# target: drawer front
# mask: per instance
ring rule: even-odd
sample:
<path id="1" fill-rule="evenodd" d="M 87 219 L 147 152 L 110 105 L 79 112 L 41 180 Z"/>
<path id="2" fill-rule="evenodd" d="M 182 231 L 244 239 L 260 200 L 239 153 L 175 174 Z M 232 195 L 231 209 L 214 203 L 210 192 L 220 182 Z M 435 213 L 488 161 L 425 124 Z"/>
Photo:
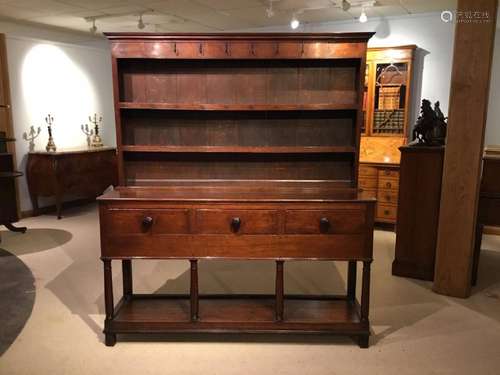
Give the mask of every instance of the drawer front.
<path id="1" fill-rule="evenodd" d="M 397 206 L 390 205 L 384 204 L 378 204 L 377 207 L 376 218 L 377 220 L 388 221 L 395 221 L 397 216 Z"/>
<path id="2" fill-rule="evenodd" d="M 379 178 L 392 178 L 399 179 L 399 170 L 391 169 L 387 169 L 381 168 L 383 169 L 379 169 L 378 172 Z"/>
<path id="3" fill-rule="evenodd" d="M 102 256 L 107 257 L 138 257 L 172 259 L 213 258 L 248 259 L 326 259 L 337 260 L 372 259 L 372 247 L 367 245 L 368 238 L 366 234 L 349 234 L 317 235 L 308 234 L 302 235 L 245 235 L 211 234 L 179 235 L 172 234 L 160 236 L 117 236 L 103 240 Z"/>
<path id="4" fill-rule="evenodd" d="M 364 165 L 360 165 L 359 168 L 359 175 L 362 176 L 373 177 L 377 177 L 378 173 L 378 172 L 377 168 Z"/>
<path id="5" fill-rule="evenodd" d="M 210 234 L 228 234 L 232 233 L 239 234 L 268 234 L 279 233 L 279 215 L 277 210 L 236 210 L 214 209 L 197 209 L 195 212 L 194 228 L 193 233 Z"/>
<path id="6" fill-rule="evenodd" d="M 392 178 L 383 177 L 379 178 L 379 182 L 378 187 L 379 189 L 392 190 L 398 191 L 399 187 L 399 181 L 400 180 Z"/>
<path id="7" fill-rule="evenodd" d="M 392 190 L 379 190 L 377 196 L 377 201 L 380 203 L 384 204 L 397 205 L 398 201 L 398 193 Z"/>
<path id="8" fill-rule="evenodd" d="M 134 235 L 167 234 L 184 234 L 189 233 L 189 210 L 184 209 L 112 209 L 107 212 L 105 219 L 106 226 L 104 230 L 106 235 L 114 235 L 123 236 Z"/>
<path id="9" fill-rule="evenodd" d="M 290 234 L 337 234 L 362 233 L 365 226 L 365 216 L 362 212 L 354 210 L 350 211 L 344 210 L 287 210 L 285 220 L 285 233 Z"/>
<path id="10" fill-rule="evenodd" d="M 363 190 L 376 189 L 377 187 L 377 178 L 375 177 L 373 178 L 361 176 L 359 178 L 359 187 L 363 189 Z"/>

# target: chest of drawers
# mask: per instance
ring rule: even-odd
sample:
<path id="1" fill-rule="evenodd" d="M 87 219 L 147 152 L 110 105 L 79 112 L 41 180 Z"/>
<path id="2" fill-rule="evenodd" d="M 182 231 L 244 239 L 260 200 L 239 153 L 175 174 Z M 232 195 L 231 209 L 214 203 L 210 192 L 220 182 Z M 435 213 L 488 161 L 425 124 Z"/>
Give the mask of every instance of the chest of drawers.
<path id="1" fill-rule="evenodd" d="M 363 196 L 368 197 L 373 197 L 377 198 L 376 212 L 375 221 L 381 223 L 395 224 L 397 219 L 398 194 L 399 188 L 399 164 L 393 164 L 360 163 L 359 172 L 359 187 Z"/>
<path id="2" fill-rule="evenodd" d="M 195 189 L 191 191 L 172 186 L 158 190 L 142 189 L 119 189 L 99 197 L 101 230 L 101 252 L 105 267 L 106 318 L 105 329 L 107 345 L 114 345 L 116 333 L 196 331 L 201 332 L 286 332 L 341 333 L 358 336 L 360 346 L 366 347 L 370 328 L 368 318 L 370 265 L 372 258 L 374 199 L 360 199 L 357 195 L 339 197 L 333 192 L 322 192 L 320 200 L 315 193 L 305 193 L 299 189 L 282 193 L 277 188 L 273 192 L 260 190 L 254 193 L 237 188 L 205 191 Z M 276 262 L 276 295 L 198 295 L 198 259 L 272 260 Z M 346 261 L 348 265 L 347 294 L 338 296 L 301 296 L 284 294 L 283 268 L 286 260 Z M 134 295 L 132 288 L 132 259 L 185 259 L 191 263 L 190 295 Z M 124 296 L 115 308 L 112 291 L 111 260 L 122 260 Z M 356 298 L 356 263 L 363 262 L 363 272 L 360 303 Z M 294 199 L 278 198 L 292 194 Z M 174 193 L 183 189 L 183 194 Z"/>

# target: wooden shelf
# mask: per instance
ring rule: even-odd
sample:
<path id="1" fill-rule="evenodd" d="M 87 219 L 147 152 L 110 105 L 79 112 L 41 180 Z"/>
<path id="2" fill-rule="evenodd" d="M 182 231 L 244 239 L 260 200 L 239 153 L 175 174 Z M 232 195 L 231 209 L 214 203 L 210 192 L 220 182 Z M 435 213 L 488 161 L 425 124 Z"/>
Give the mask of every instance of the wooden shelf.
<path id="1" fill-rule="evenodd" d="M 357 103 L 350 103 L 346 104 L 338 103 L 299 104 L 202 104 L 180 103 L 160 103 L 138 102 L 120 102 L 118 106 L 122 109 L 145 109 L 168 110 L 192 110 L 215 111 L 289 111 L 312 110 L 348 110 L 357 111 L 358 107 Z"/>
<path id="2" fill-rule="evenodd" d="M 139 332 L 172 332 L 180 329 L 203 332 L 218 331 L 232 331 L 244 329 L 252 332 L 267 331 L 288 331 L 299 330 L 303 332 L 306 323 L 310 332 L 361 332 L 366 329 L 360 325 L 359 303 L 347 300 L 344 296 L 285 296 L 283 321 L 277 322 L 275 318 L 275 297 L 271 295 L 216 295 L 200 296 L 199 303 L 199 318 L 195 321 L 190 320 L 190 302 L 189 295 L 133 295 L 128 299 L 122 299 L 110 324 L 110 328 L 116 333 Z"/>
<path id="3" fill-rule="evenodd" d="M 295 153 L 299 154 L 316 153 L 355 153 L 356 151 L 355 147 L 347 146 L 257 146 L 178 146 L 146 145 L 126 145 L 122 147 L 122 151 L 129 152 L 173 153 Z"/>

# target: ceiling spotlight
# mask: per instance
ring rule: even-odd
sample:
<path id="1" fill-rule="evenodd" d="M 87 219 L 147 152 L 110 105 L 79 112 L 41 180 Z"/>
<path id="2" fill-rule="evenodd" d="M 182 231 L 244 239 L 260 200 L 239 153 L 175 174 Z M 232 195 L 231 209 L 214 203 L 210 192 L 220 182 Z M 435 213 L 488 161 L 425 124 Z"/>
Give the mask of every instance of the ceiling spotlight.
<path id="1" fill-rule="evenodd" d="M 351 4 L 346 0 L 342 0 L 341 7 L 343 11 L 347 11 L 351 8 Z"/>
<path id="2" fill-rule="evenodd" d="M 290 26 L 291 28 L 295 30 L 296 29 L 299 27 L 300 23 L 296 16 L 294 15 L 291 21 Z"/>
<path id="3" fill-rule="evenodd" d="M 359 18 L 359 22 L 362 23 L 366 23 L 368 19 L 364 8 L 362 8 L 362 10 L 361 14 Z"/>
<path id="4" fill-rule="evenodd" d="M 142 18 L 142 14 L 138 16 L 140 17 L 139 18 L 137 26 L 139 30 L 140 29 L 141 30 L 145 28 L 145 23 L 144 23 Z"/>
<path id="5" fill-rule="evenodd" d="M 89 28 L 90 33 L 92 34 L 96 34 L 97 30 L 96 21 L 95 19 L 92 19 L 92 27 Z"/>

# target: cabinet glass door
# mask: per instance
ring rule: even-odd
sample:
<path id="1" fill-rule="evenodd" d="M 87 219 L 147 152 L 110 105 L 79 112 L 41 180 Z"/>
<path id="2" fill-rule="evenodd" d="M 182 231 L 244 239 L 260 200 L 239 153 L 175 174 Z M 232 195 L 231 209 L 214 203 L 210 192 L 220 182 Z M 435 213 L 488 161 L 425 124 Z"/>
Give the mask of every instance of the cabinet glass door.
<path id="1" fill-rule="evenodd" d="M 363 99 L 363 119 L 361 127 L 361 132 L 362 136 L 367 134 L 367 130 L 369 127 L 368 120 L 369 122 L 369 114 L 368 110 L 369 106 L 369 90 L 370 70 L 370 64 L 366 64 L 364 84 Z"/>
<path id="2" fill-rule="evenodd" d="M 374 110 L 372 132 L 373 135 L 386 135 L 390 136 L 399 135 L 403 135 L 406 113 L 406 104 L 408 73 L 408 64 L 403 62 L 395 63 L 377 63 L 376 68 L 375 91 L 373 105 Z"/>

